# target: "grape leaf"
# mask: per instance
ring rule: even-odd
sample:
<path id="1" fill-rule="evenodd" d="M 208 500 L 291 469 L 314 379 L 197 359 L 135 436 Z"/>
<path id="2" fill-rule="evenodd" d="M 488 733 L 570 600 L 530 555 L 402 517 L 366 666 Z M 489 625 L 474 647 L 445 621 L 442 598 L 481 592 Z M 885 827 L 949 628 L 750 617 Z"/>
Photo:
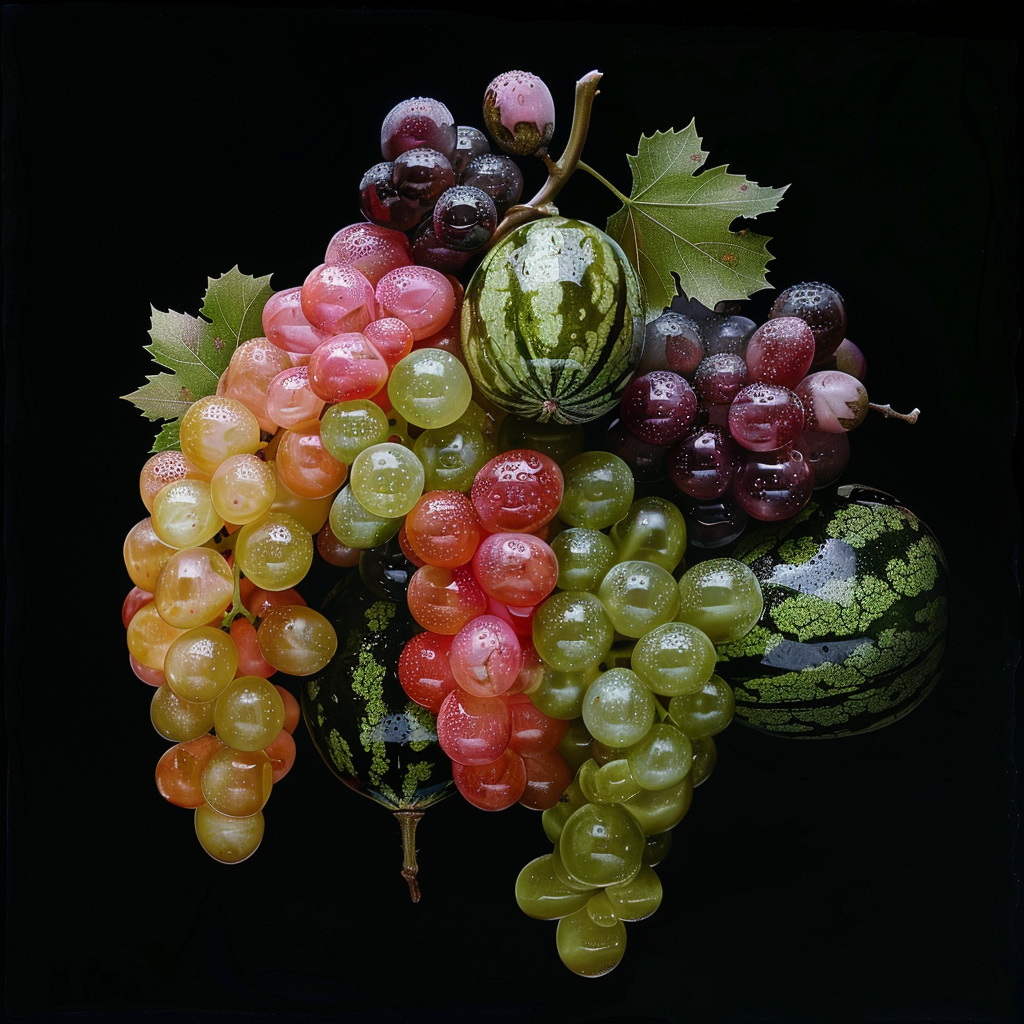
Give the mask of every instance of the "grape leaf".
<path id="1" fill-rule="evenodd" d="M 763 187 L 727 170 L 724 165 L 699 172 L 707 157 L 692 121 L 687 128 L 641 136 L 636 156 L 627 156 L 633 175 L 633 190 L 621 209 L 608 219 L 607 231 L 622 247 L 645 282 L 651 317 L 659 315 L 678 293 L 675 277 L 683 294 L 713 308 L 718 301 L 746 298 L 767 286 L 766 265 L 772 258 L 765 247 L 770 238 L 747 231 L 731 231 L 730 226 L 739 217 L 750 219 L 775 209 L 789 185 L 779 188 Z"/>
<path id="2" fill-rule="evenodd" d="M 219 379 L 239 343 L 262 335 L 262 309 L 273 292 L 269 275 L 257 278 L 242 274 L 236 267 L 216 279 L 209 278 L 200 317 L 171 311 L 162 312 L 152 307 L 149 351 L 157 364 L 171 371 L 147 376 L 147 382 L 124 398 L 132 402 L 147 419 L 174 421 L 163 425 L 154 443 L 153 452 L 178 447 L 178 421 L 190 405 L 199 398 L 215 393 Z"/>

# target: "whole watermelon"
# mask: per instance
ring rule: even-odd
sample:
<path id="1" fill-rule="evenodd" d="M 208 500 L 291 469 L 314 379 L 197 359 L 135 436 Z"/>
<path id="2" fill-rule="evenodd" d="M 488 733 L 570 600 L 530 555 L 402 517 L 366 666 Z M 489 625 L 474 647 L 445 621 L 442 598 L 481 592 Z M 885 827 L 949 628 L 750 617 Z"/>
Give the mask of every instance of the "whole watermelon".
<path id="1" fill-rule="evenodd" d="M 462 349 L 472 377 L 484 396 L 500 408 L 535 421 L 573 424 L 591 421 L 614 407 L 640 361 L 645 333 L 646 308 L 643 284 L 622 249 L 608 235 L 588 223 L 552 216 L 529 222 L 510 233 L 489 251 L 475 272 L 465 292 L 462 314 Z"/>
<path id="2" fill-rule="evenodd" d="M 949 633 L 950 584 L 946 560 L 938 542 L 926 525 L 889 495 L 855 484 L 816 494 L 801 513 L 789 520 L 758 526 L 742 536 L 731 554 L 751 567 L 763 590 L 764 610 L 754 629 L 739 641 L 718 647 L 718 673 L 734 687 L 737 719 L 766 732 L 794 737 L 836 737 L 882 728 L 905 715 L 923 700 L 941 675 Z"/>

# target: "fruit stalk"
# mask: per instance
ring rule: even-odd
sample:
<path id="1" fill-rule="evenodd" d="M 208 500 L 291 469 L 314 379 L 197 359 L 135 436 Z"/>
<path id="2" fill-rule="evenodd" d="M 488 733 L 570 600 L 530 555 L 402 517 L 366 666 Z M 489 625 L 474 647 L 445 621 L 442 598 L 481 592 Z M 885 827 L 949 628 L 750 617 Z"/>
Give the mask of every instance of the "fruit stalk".
<path id="1" fill-rule="evenodd" d="M 423 815 L 423 811 L 399 810 L 394 812 L 400 826 L 401 831 L 403 854 L 403 863 L 402 874 L 408 884 L 410 892 L 410 897 L 413 902 L 418 902 L 421 896 L 418 881 L 418 865 L 416 857 L 415 836 L 417 824 Z"/>

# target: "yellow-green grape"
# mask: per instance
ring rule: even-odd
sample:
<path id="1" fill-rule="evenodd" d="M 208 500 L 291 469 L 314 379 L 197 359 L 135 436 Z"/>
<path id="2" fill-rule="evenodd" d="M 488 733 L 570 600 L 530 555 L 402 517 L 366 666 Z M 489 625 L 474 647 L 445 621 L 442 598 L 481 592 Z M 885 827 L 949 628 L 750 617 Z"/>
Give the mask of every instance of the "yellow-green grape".
<path id="1" fill-rule="evenodd" d="M 729 725 L 733 717 L 735 706 L 734 694 L 730 685 L 717 674 L 713 674 L 700 690 L 670 698 L 668 710 L 670 716 L 680 730 L 692 739 L 717 735 Z"/>
<path id="2" fill-rule="evenodd" d="M 161 572 L 154 590 L 154 603 L 161 617 L 168 623 L 180 629 L 189 629 L 210 623 L 218 614 L 222 615 L 232 602 L 234 590 L 233 570 L 223 555 L 211 548 L 194 547 L 177 551 L 168 561 Z"/>
<path id="3" fill-rule="evenodd" d="M 211 755 L 204 769 L 201 782 L 203 796 L 211 807 L 223 814 L 233 817 L 245 817 L 256 814 L 265 806 L 272 790 L 273 767 L 269 757 L 263 750 L 248 752 L 225 747 Z"/>
<path id="4" fill-rule="evenodd" d="M 515 882 L 515 898 L 520 909 L 530 917 L 542 920 L 556 920 L 585 907 L 591 896 L 591 892 L 571 888 L 560 881 L 554 873 L 551 853 L 531 860 L 520 872 Z"/>
<path id="5" fill-rule="evenodd" d="M 678 582 L 680 601 L 676 617 L 679 621 L 688 622 L 704 632 L 715 645 L 724 644 L 740 639 L 757 623 L 763 609 L 763 597 L 758 580 L 749 566 L 733 558 L 717 558 L 698 563 L 683 573 Z"/>
<path id="6" fill-rule="evenodd" d="M 211 480 L 211 494 L 215 509 L 225 522 L 240 526 L 254 521 L 271 510 L 276 494 L 276 475 L 272 466 L 253 454 L 238 454 L 226 458 L 215 471 Z"/>
<path id="7" fill-rule="evenodd" d="M 693 761 L 693 749 L 691 740 L 678 729 L 668 723 L 656 723 L 645 736 L 626 751 L 626 759 L 631 776 L 639 787 L 650 790 L 661 790 L 677 784 L 690 772 Z"/>
<path id="8" fill-rule="evenodd" d="M 600 583 L 598 595 L 616 631 L 626 636 L 638 638 L 651 630 L 672 620 L 679 603 L 679 587 L 669 571 L 652 562 L 630 560 L 620 562 L 609 569 Z"/>
<path id="9" fill-rule="evenodd" d="M 232 817 L 219 812 L 204 803 L 195 810 L 195 830 L 201 846 L 214 860 L 224 864 L 241 863 L 254 853 L 262 841 L 265 825 L 262 810 L 245 817 Z"/>
<path id="10" fill-rule="evenodd" d="M 533 704 L 548 717 L 564 720 L 578 719 L 582 714 L 582 704 L 585 693 L 590 684 L 600 673 L 599 664 L 594 664 L 590 668 L 579 671 L 561 671 L 547 667 L 539 685 L 529 693 Z"/>
<path id="11" fill-rule="evenodd" d="M 161 540 L 154 531 L 151 518 L 147 517 L 132 527 L 125 539 L 123 547 L 123 557 L 128 574 L 134 585 L 152 594 L 161 570 L 177 549 Z"/>
<path id="12" fill-rule="evenodd" d="M 476 399 L 470 401 L 466 410 L 455 423 L 475 427 L 492 444 L 497 445 L 501 424 L 507 414 L 484 400 L 485 405 L 480 404 Z"/>
<path id="13" fill-rule="evenodd" d="M 351 548 L 364 550 L 376 547 L 384 543 L 398 533 L 404 521 L 403 517 L 389 518 L 376 515 L 365 508 L 354 495 L 348 483 L 339 492 L 332 503 L 329 516 L 330 528 L 341 543 Z"/>
<path id="14" fill-rule="evenodd" d="M 594 923 L 603 927 L 610 927 L 618 923 L 615 908 L 606 895 L 606 890 L 600 890 L 590 897 L 586 905 L 586 911 Z"/>
<path id="15" fill-rule="evenodd" d="M 136 611 L 129 623 L 126 635 L 129 652 L 141 665 L 162 672 L 167 651 L 171 644 L 183 631 L 167 623 L 160 615 L 154 603 L 150 601 Z"/>
<path id="16" fill-rule="evenodd" d="M 622 921 L 639 921 L 652 915 L 660 906 L 663 896 L 663 889 L 659 878 L 651 865 L 645 862 L 636 876 L 630 881 L 607 887 L 603 892 L 614 910 L 615 916 Z"/>
<path id="17" fill-rule="evenodd" d="M 633 502 L 634 480 L 631 470 L 624 460 L 609 452 L 594 451 L 582 453 L 568 460 L 563 467 L 564 491 L 558 514 L 559 518 L 570 526 L 582 527 L 599 530 L 609 527 L 625 515 Z"/>
<path id="18" fill-rule="evenodd" d="M 257 641 L 264 658 L 275 668 L 293 676 L 306 676 L 314 674 L 326 666 L 337 650 L 338 642 L 336 631 L 328 619 L 318 611 L 303 605 L 287 605 L 271 608 L 262 616 L 257 632 Z"/>
<path id="19" fill-rule="evenodd" d="M 285 707 L 281 694 L 269 680 L 255 676 L 242 676 L 232 680 L 215 701 L 214 710 L 214 728 L 218 738 L 234 750 L 255 751 L 264 749 L 277 737 L 284 725 Z"/>
<path id="20" fill-rule="evenodd" d="M 563 864 L 570 876 L 580 884 L 601 887 L 616 884 L 633 878 L 641 867 L 644 844 L 644 831 L 634 818 L 619 804 L 587 803 L 575 811 L 564 824 L 558 842 L 559 853 Z"/>
<path id="21" fill-rule="evenodd" d="M 362 506 L 373 515 L 390 519 L 401 517 L 410 511 L 422 495 L 425 477 L 422 463 L 411 450 L 403 445 L 386 442 L 366 449 L 357 456 L 351 466 L 349 483 L 352 493 Z"/>
<path id="22" fill-rule="evenodd" d="M 595 739 L 611 747 L 620 748 L 629 746 L 640 740 L 652 726 L 656 713 L 656 698 L 635 673 L 628 669 L 616 668 L 602 673 L 589 687 L 583 701 L 582 716 L 588 729 Z"/>
<path id="23" fill-rule="evenodd" d="M 651 835 L 665 832 L 675 827 L 685 816 L 690 807 L 694 785 L 692 780 L 688 774 L 683 780 L 673 786 L 658 790 L 641 790 L 636 796 L 620 805 L 632 816 L 644 833 Z"/>
<path id="24" fill-rule="evenodd" d="M 654 867 L 661 863 L 671 850 L 673 832 L 670 830 L 665 832 L 649 834 L 646 838 L 643 862 L 645 866 Z"/>
<path id="25" fill-rule="evenodd" d="M 236 646 L 230 635 L 224 630 L 208 626 L 199 626 L 178 636 L 168 647 L 163 668 L 168 686 L 180 697 L 189 701 L 203 703 L 214 700 L 221 695 L 234 678 L 238 665 L 238 654 Z"/>
<path id="26" fill-rule="evenodd" d="M 695 627 L 683 622 L 670 622 L 657 627 L 640 638 L 632 650 L 631 667 L 652 692 L 666 697 L 698 691 L 713 674 L 717 659 L 715 648 L 708 636 Z"/>
<path id="27" fill-rule="evenodd" d="M 584 908 L 559 920 L 556 931 L 556 947 L 560 958 L 565 966 L 575 974 L 585 977 L 599 977 L 613 970 L 621 961 L 625 952 L 626 940 L 625 925 L 619 921 L 608 927 L 595 923 Z"/>
<path id="28" fill-rule="evenodd" d="M 158 733 L 165 738 L 176 743 L 195 739 L 213 729 L 213 702 L 191 702 L 180 697 L 165 683 L 157 688 L 152 697 L 150 708 L 151 722 Z"/>
<path id="29" fill-rule="evenodd" d="M 547 455 L 561 467 L 569 460 L 583 452 L 585 447 L 584 431 L 581 424 L 561 424 L 553 422 L 544 423 L 509 412 L 502 421 L 498 436 L 498 446 L 502 452 L 518 449 L 530 449 Z"/>
<path id="30" fill-rule="evenodd" d="M 717 762 L 717 747 L 711 735 L 692 739 L 694 755 L 693 762 L 690 774 L 695 787 L 705 781 L 711 774 Z"/>
<path id="31" fill-rule="evenodd" d="M 581 717 L 578 716 L 569 721 L 565 732 L 557 748 L 565 759 L 571 771 L 575 774 L 584 762 L 592 756 L 590 750 L 592 739 Z M 595 668 L 594 673 L 595 679 L 599 670 Z"/>
<path id="32" fill-rule="evenodd" d="M 588 883 L 582 882 L 570 873 L 565 866 L 564 861 L 561 855 L 559 843 L 557 841 L 553 848 L 551 866 L 554 877 L 563 885 L 570 890 L 589 894 L 593 894 L 597 886 Z"/>
<path id="33" fill-rule="evenodd" d="M 612 568 L 618 558 L 615 546 L 608 536 L 599 530 L 582 527 L 571 527 L 561 531 L 551 542 L 551 546 L 556 555 L 559 573 L 557 581 L 558 588 L 562 590 L 597 590 L 606 573 Z"/>
<path id="34" fill-rule="evenodd" d="M 600 600 L 590 592 L 557 592 L 547 597 L 534 613 L 533 638 L 536 651 L 550 667 L 564 672 L 582 671 L 598 664 L 611 647 L 614 636 L 614 628 Z"/>
<path id="35" fill-rule="evenodd" d="M 360 399 L 335 404 L 327 408 L 320 422 L 320 434 L 323 445 L 332 456 L 342 462 L 350 465 L 361 452 L 370 447 L 386 442 L 392 432 L 387 416 L 378 404 L 368 399 Z"/>
<path id="36" fill-rule="evenodd" d="M 302 524 L 312 535 L 318 533 L 327 520 L 335 496 L 331 494 L 317 498 L 307 498 L 296 494 L 282 481 L 275 471 L 275 499 L 269 511 L 273 513 L 283 512 Z"/>
<path id="37" fill-rule="evenodd" d="M 255 415 L 239 401 L 225 396 L 210 395 L 199 399 L 188 408 L 182 417 L 180 427 L 180 440 L 182 453 L 201 471 L 212 475 L 223 461 L 232 455 L 257 452 L 261 444 L 259 423 Z"/>
<path id="38" fill-rule="evenodd" d="M 557 843 L 565 822 L 575 810 L 584 805 L 587 801 L 575 778 L 563 793 L 556 804 L 544 810 L 541 815 L 542 827 L 547 838 L 553 843 Z"/>
<path id="39" fill-rule="evenodd" d="M 609 803 L 622 803 L 636 795 L 641 789 L 639 782 L 633 777 L 627 758 L 616 758 L 598 767 L 593 777 L 593 788 L 598 802 Z"/>
<path id="40" fill-rule="evenodd" d="M 684 516 L 674 504 L 658 496 L 647 496 L 634 501 L 622 518 L 613 525 L 609 532 L 609 537 L 616 547 L 619 560 L 641 560 L 654 562 L 671 573 L 681 564 L 686 549 L 687 535 Z"/>
<path id="41" fill-rule="evenodd" d="M 241 528 L 238 532 L 235 547 L 235 563 L 257 587 L 272 591 L 280 591 L 296 586 L 306 575 L 312 564 L 314 545 L 310 531 L 298 521 L 286 513 L 271 511 L 256 521 Z"/>
<path id="42" fill-rule="evenodd" d="M 388 382 L 388 393 L 395 409 L 412 425 L 427 428 L 443 427 L 458 419 L 467 409 L 472 398 L 472 384 L 467 370 L 459 359 L 442 349 L 425 348 L 412 351 L 397 363 L 392 370 Z"/>
<path id="43" fill-rule="evenodd" d="M 413 444 L 413 450 L 424 469 L 424 490 L 451 490 L 468 493 L 479 470 L 499 453 L 496 446 L 468 416 L 464 415 L 450 425 L 423 431 Z"/>
<path id="44" fill-rule="evenodd" d="M 166 484 L 155 496 L 151 519 L 154 531 L 159 538 L 173 547 L 180 549 L 200 546 L 215 536 L 224 527 L 224 520 L 218 513 L 213 503 L 210 483 L 202 480 L 183 479 Z"/>
<path id="45" fill-rule="evenodd" d="M 580 767 L 576 774 L 576 780 L 585 799 L 592 802 L 599 802 L 594 782 L 599 765 L 593 758 L 589 758 Z"/>

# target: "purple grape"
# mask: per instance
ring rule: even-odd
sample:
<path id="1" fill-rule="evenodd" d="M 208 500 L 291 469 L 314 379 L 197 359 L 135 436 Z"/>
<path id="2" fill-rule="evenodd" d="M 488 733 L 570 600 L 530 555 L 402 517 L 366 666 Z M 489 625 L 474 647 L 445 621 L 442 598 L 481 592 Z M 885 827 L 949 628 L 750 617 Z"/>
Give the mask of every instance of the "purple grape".
<path id="1" fill-rule="evenodd" d="M 471 258 L 469 253 L 452 249 L 439 241 L 436 236 L 432 218 L 427 218 L 416 233 L 411 246 L 413 259 L 416 264 L 428 267 L 446 274 L 457 274 Z"/>
<path id="2" fill-rule="evenodd" d="M 751 455 L 738 471 L 734 480 L 732 492 L 734 499 L 748 515 L 762 521 L 777 521 L 791 518 L 806 505 L 814 489 L 814 473 L 798 448 L 793 447 L 774 453 Z"/>
<path id="3" fill-rule="evenodd" d="M 716 549 L 732 543 L 743 533 L 749 521 L 748 514 L 736 503 L 726 498 L 718 501 L 695 504 L 684 513 L 687 530 L 687 544 L 699 549 Z"/>
<path id="4" fill-rule="evenodd" d="M 457 185 L 446 190 L 439 198 L 433 210 L 433 221 L 434 233 L 441 244 L 453 250 L 469 253 L 479 249 L 489 241 L 497 224 L 497 212 L 493 201 L 487 193 L 475 186 Z"/>
<path id="5" fill-rule="evenodd" d="M 640 439 L 619 420 L 615 420 L 609 427 L 605 437 L 604 449 L 622 459 L 629 467 L 635 480 L 645 482 L 663 479 L 666 474 L 666 461 L 668 450 L 664 445 L 651 444 Z"/>
<path id="6" fill-rule="evenodd" d="M 385 117 L 381 131 L 381 150 L 385 160 L 394 161 L 400 154 L 412 149 L 425 147 L 438 151 L 450 161 L 454 155 L 457 142 L 457 130 L 451 113 L 443 103 L 430 98 L 418 97 L 399 102 Z"/>
<path id="7" fill-rule="evenodd" d="M 620 418 L 622 423 L 641 440 L 654 445 L 669 445 L 683 438 L 696 417 L 698 406 L 697 397 L 689 383 L 681 375 L 665 370 L 655 370 L 632 379 L 624 391 L 620 403 Z"/>
<path id="8" fill-rule="evenodd" d="M 423 212 L 419 204 L 410 201 L 398 193 L 393 182 L 393 162 L 380 162 L 365 172 L 360 183 L 360 209 L 366 219 L 375 224 L 404 232 L 412 228 L 422 220 Z"/>
<path id="9" fill-rule="evenodd" d="M 521 197 L 524 182 L 522 172 L 518 166 L 510 157 L 499 154 L 488 153 L 474 158 L 468 164 L 460 183 L 482 189 L 493 199 L 499 217 L 503 216 Z"/>
<path id="10" fill-rule="evenodd" d="M 743 357 L 732 353 L 720 353 L 707 356 L 700 362 L 694 374 L 694 386 L 702 402 L 709 404 L 728 405 L 739 391 L 750 382 L 749 372 Z"/>
<path id="11" fill-rule="evenodd" d="M 805 321 L 797 317 L 779 317 L 768 321 L 756 329 L 749 339 L 744 357 L 753 380 L 779 384 L 793 390 L 807 374 L 814 358 L 816 346 L 812 331 Z"/>
<path id="12" fill-rule="evenodd" d="M 769 318 L 795 316 L 801 318 L 808 324 L 815 338 L 816 349 L 813 365 L 821 364 L 828 360 L 839 346 L 845 336 L 847 321 L 845 306 L 840 294 L 829 285 L 818 282 L 806 282 L 786 288 L 774 301 L 769 312 Z"/>
<path id="13" fill-rule="evenodd" d="M 669 310 L 647 324 L 643 353 L 638 372 L 642 374 L 657 369 L 666 369 L 691 379 L 705 352 L 700 327 L 695 319 Z"/>
<path id="14" fill-rule="evenodd" d="M 768 452 L 792 445 L 804 428 L 804 407 L 794 391 L 780 385 L 761 382 L 756 382 L 741 389 L 730 404 L 728 416 L 729 431 L 738 444 L 751 451 Z"/>
<path id="15" fill-rule="evenodd" d="M 799 449 L 813 470 L 816 490 L 828 486 L 838 480 L 848 464 L 850 455 L 849 437 L 847 433 L 827 433 L 808 430 L 804 430 L 797 439 L 794 446 Z"/>
<path id="16" fill-rule="evenodd" d="M 392 180 L 397 192 L 408 200 L 420 204 L 425 214 L 430 211 L 443 192 L 455 184 L 455 176 L 449 159 L 437 150 L 420 146 L 403 152 L 394 161 Z"/>
<path id="17" fill-rule="evenodd" d="M 460 182 L 470 162 L 477 157 L 490 152 L 490 145 L 485 135 L 480 129 L 470 126 L 458 126 L 456 147 L 451 161 L 453 170 Z"/>
<path id="18" fill-rule="evenodd" d="M 707 425 L 695 429 L 669 450 L 667 464 L 668 474 L 674 485 L 686 496 L 699 502 L 706 502 L 721 498 L 729 490 L 737 469 L 743 461 L 741 451 L 734 441 L 721 426 Z"/>
<path id="19" fill-rule="evenodd" d="M 806 376 L 797 387 L 796 392 L 804 406 L 807 429 L 830 433 L 839 433 L 853 429 L 861 423 L 867 414 L 869 406 L 867 391 L 856 377 L 837 370 L 821 370 Z"/>
<path id="20" fill-rule="evenodd" d="M 701 320 L 700 325 L 703 336 L 705 353 L 711 355 L 728 352 L 742 356 L 748 340 L 757 327 L 754 321 L 742 316 L 713 313 Z"/>

